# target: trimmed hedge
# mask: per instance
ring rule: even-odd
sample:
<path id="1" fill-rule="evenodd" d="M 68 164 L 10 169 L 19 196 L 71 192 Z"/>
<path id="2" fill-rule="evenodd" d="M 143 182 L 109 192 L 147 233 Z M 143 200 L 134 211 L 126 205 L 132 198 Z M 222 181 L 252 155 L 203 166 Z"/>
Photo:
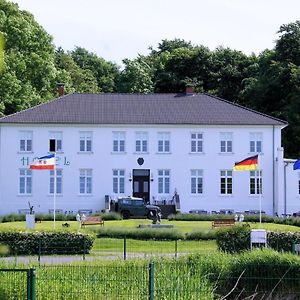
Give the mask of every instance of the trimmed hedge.
<path id="1" fill-rule="evenodd" d="M 92 236 L 84 234 L 67 232 L 63 233 L 45 232 L 36 232 L 32 233 L 22 232 L 0 232 L 0 244 L 5 245 L 9 247 L 9 255 L 20 255 L 49 254 L 78 254 L 89 253 L 93 245 L 94 238 Z"/>
<path id="2" fill-rule="evenodd" d="M 251 230 L 250 227 L 237 225 L 230 228 L 226 228 L 218 230 L 216 234 L 216 238 L 218 249 L 225 252 L 232 253 L 244 251 L 250 249 L 250 234 Z M 268 247 L 281 252 L 291 252 L 293 243 L 300 243 L 300 232 L 277 232 L 267 231 L 267 241 Z"/>

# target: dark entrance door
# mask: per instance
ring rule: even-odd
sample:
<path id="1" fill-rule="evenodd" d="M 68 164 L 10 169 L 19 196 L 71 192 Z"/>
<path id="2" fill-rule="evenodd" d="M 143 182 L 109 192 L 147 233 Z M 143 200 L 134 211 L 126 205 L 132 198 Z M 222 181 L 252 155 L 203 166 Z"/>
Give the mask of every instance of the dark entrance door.
<path id="1" fill-rule="evenodd" d="M 148 169 L 134 169 L 133 172 L 133 197 L 137 197 L 142 198 L 148 203 L 151 201 L 149 201 L 150 189 L 150 170 Z"/>

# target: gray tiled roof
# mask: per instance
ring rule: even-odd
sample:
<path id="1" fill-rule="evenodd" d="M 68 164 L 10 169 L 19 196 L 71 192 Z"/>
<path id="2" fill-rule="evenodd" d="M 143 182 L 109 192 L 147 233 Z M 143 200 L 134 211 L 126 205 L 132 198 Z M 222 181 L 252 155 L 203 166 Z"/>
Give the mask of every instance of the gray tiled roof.
<path id="1" fill-rule="evenodd" d="M 195 94 L 191 95 L 179 94 L 119 94 L 70 94 L 17 113 L 1 118 L 0 123 L 49 123 L 72 124 L 188 124 L 211 125 L 284 125 L 288 123 L 283 121 L 254 111 L 213 96 L 205 94 Z"/>

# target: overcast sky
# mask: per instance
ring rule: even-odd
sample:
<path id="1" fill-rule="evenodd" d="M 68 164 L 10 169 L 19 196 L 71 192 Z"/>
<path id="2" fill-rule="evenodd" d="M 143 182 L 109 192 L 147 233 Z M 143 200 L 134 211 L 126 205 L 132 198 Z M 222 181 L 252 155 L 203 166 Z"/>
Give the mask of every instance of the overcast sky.
<path id="1" fill-rule="evenodd" d="M 241 51 L 247 54 L 254 53 L 258 54 L 265 49 L 274 47 L 274 42 L 278 37 L 276 33 L 281 25 L 293 22 L 300 18 L 300 0 L 164 0 L 12 0 L 11 2 L 18 3 L 20 8 L 31 12 L 37 21 L 48 33 L 52 35 L 56 46 L 60 46 L 65 50 L 73 50 L 75 46 L 80 46 L 106 59 L 121 64 L 123 58 L 135 58 L 139 54 L 149 54 L 148 46 L 156 47 L 162 39 L 171 39 L 178 38 L 190 41 L 195 45 L 203 45 L 208 47 L 212 50 L 220 45 Z"/>

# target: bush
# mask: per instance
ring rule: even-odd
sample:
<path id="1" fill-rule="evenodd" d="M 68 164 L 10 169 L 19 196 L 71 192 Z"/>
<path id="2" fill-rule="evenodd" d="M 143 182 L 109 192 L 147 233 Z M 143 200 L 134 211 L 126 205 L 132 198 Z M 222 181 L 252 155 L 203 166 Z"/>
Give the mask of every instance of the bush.
<path id="1" fill-rule="evenodd" d="M 186 234 L 186 240 L 215 240 L 216 238 L 216 232 L 218 231 L 212 230 L 207 230 L 205 231 L 195 231 Z"/>
<path id="2" fill-rule="evenodd" d="M 42 254 L 78 254 L 89 253 L 89 252 L 93 245 L 94 238 L 89 235 L 85 235 L 78 233 L 73 233 L 67 232 L 63 233 L 45 232 L 36 232 L 32 233 L 22 232 L 0 232 L 0 244 L 9 246 L 9 255 L 29 255 L 41 253 Z"/>
<path id="3" fill-rule="evenodd" d="M 216 238 L 218 249 L 225 252 L 231 253 L 240 252 L 245 250 L 250 249 L 250 234 L 251 230 L 249 226 L 243 225 L 237 225 L 230 228 L 223 228 L 217 231 L 216 234 Z"/>
<path id="4" fill-rule="evenodd" d="M 98 238 L 102 237 L 115 238 L 124 238 L 124 237 L 133 239 L 144 240 L 154 239 L 157 240 L 171 240 L 184 239 L 184 234 L 181 233 L 173 229 L 168 229 L 146 228 L 137 229 L 117 228 L 105 228 L 105 227 L 96 230 L 96 234 Z"/>
<path id="5" fill-rule="evenodd" d="M 107 213 L 101 213 L 100 215 L 103 220 L 122 220 L 122 216 L 118 213 L 114 212 L 111 212 Z"/>
<path id="6" fill-rule="evenodd" d="M 183 213 L 179 213 L 177 214 L 173 214 L 168 216 L 168 220 L 171 221 L 212 221 L 216 219 L 231 219 L 235 216 L 230 215 L 226 215 L 224 214 L 220 215 L 196 214 Z"/>

